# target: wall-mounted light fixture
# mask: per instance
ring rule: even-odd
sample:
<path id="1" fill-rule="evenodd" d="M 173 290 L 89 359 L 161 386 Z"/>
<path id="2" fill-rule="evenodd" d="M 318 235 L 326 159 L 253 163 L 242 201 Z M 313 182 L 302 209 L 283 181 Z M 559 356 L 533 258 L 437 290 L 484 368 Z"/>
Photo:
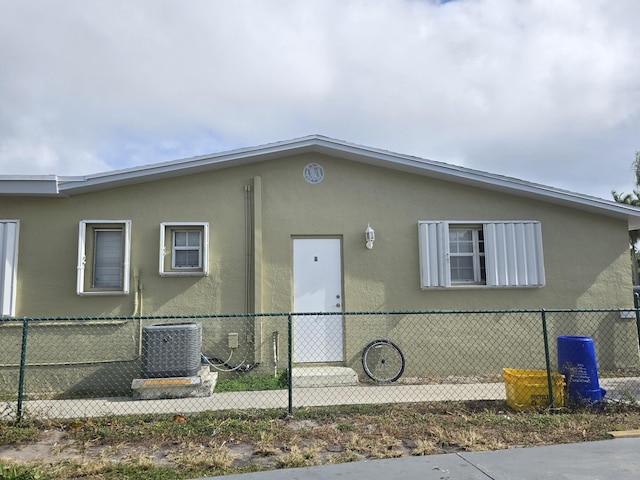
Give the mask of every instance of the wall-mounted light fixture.
<path id="1" fill-rule="evenodd" d="M 373 228 L 368 224 L 368 225 L 365 231 L 366 248 L 368 249 L 372 249 L 375 239 L 375 232 Z"/>

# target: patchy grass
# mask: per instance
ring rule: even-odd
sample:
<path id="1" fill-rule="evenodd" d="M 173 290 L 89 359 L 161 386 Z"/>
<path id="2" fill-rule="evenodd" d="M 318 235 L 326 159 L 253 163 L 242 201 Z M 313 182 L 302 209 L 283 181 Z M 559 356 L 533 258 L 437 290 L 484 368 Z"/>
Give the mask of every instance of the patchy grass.
<path id="1" fill-rule="evenodd" d="M 0 421 L 0 479 L 102 478 L 179 479 L 372 459 L 464 451 L 478 451 L 605 439 L 610 431 L 640 428 L 640 407 L 616 405 L 597 410 L 516 413 L 508 410 L 503 402 L 443 402 L 393 405 L 351 406 L 297 409 L 292 419 L 282 419 L 282 410 L 206 412 L 196 414 L 128 416 L 48 422 L 26 421 L 19 425 Z M 43 453 L 43 445 L 51 445 L 42 456 L 27 455 L 31 451 Z"/>
<path id="2" fill-rule="evenodd" d="M 18 424 L 14 421 L 0 421 L 0 445 L 9 445 L 14 444 L 18 445 L 35 442 L 41 437 L 41 432 L 46 429 L 46 423 L 40 422 L 23 422 Z"/>
<path id="3" fill-rule="evenodd" d="M 275 390 L 282 389 L 286 389 L 288 380 L 286 372 L 282 371 L 278 376 L 268 375 L 270 376 L 257 376 L 249 375 L 219 380 L 215 388 L 215 392 L 244 391 Z"/>

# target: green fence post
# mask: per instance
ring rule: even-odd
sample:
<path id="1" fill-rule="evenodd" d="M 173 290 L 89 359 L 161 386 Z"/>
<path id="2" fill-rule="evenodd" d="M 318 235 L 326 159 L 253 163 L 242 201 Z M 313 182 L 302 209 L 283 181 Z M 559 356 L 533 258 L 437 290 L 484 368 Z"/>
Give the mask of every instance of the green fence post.
<path id="1" fill-rule="evenodd" d="M 547 375 L 550 408 L 555 410 L 555 401 L 553 389 L 552 373 L 551 370 L 550 357 L 548 339 L 547 323 L 546 318 L 546 313 L 545 309 L 542 309 L 541 314 L 542 323 L 545 354 L 546 369 Z"/>
<path id="2" fill-rule="evenodd" d="M 23 404 L 24 388 L 26 365 L 26 353 L 27 343 L 28 323 L 28 319 L 24 317 L 23 321 L 22 338 L 21 355 L 19 375 L 18 397 L 16 418 L 19 423 L 22 419 L 23 413 Z"/>
<path id="3" fill-rule="evenodd" d="M 293 347 L 292 349 L 293 333 L 292 331 L 293 327 L 292 315 L 290 312 L 288 315 L 288 373 L 287 377 L 288 379 L 288 409 L 287 416 L 292 418 L 293 414 L 293 378 L 292 365 L 293 361 L 292 359 Z"/>

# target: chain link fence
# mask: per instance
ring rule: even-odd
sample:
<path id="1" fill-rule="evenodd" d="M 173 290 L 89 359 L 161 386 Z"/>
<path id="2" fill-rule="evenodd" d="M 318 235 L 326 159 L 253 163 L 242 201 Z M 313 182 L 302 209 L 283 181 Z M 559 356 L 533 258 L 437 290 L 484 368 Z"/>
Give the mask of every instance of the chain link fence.
<path id="1" fill-rule="evenodd" d="M 161 413 L 185 413 L 212 410 L 281 409 L 285 415 L 292 414 L 295 408 L 330 405 L 435 401 L 504 400 L 514 409 L 561 408 L 575 400 L 574 389 L 586 387 L 605 396 L 586 400 L 633 403 L 640 401 L 639 310 L 604 309 L 600 310 L 551 310 L 311 313 L 252 315 L 223 315 L 74 318 L 3 318 L 0 325 L 0 418 L 80 418 L 98 416 Z M 586 341 L 564 352 L 563 339 Z M 559 365 L 559 358 L 575 360 L 572 365 Z M 577 358 L 585 344 L 588 359 Z"/>

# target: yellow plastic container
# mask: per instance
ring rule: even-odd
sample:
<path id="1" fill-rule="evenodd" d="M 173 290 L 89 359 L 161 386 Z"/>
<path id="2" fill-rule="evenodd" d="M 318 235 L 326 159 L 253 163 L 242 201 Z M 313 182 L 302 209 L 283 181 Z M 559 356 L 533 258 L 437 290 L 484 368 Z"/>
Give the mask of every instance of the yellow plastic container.
<path id="1" fill-rule="evenodd" d="M 503 368 L 503 377 L 505 382 L 507 405 L 511 408 L 517 411 L 522 411 L 540 408 L 550 407 L 547 374 L 546 370 L 526 370 Z M 564 375 L 552 371 L 552 383 L 555 408 L 564 406 Z"/>

